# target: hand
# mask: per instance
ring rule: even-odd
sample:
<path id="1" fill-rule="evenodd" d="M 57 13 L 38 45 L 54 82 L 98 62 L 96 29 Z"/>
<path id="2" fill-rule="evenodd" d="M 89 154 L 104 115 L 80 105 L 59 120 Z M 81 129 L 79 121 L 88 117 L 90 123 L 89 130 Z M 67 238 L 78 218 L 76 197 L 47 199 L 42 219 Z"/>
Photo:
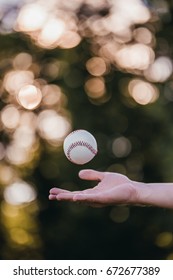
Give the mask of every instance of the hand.
<path id="1" fill-rule="evenodd" d="M 121 204 L 125 204 L 136 203 L 137 199 L 137 190 L 135 186 L 135 182 L 131 181 L 128 177 L 117 173 L 105 172 L 101 172 L 93 170 L 81 170 L 79 173 L 79 178 L 87 180 L 94 180 L 99 182 L 94 188 L 90 188 L 82 191 L 68 191 L 63 189 L 57 188 L 51 188 L 49 198 L 51 200 L 66 201 L 77 202 L 83 203 L 89 205 L 93 207 L 101 207 L 110 205 Z"/>

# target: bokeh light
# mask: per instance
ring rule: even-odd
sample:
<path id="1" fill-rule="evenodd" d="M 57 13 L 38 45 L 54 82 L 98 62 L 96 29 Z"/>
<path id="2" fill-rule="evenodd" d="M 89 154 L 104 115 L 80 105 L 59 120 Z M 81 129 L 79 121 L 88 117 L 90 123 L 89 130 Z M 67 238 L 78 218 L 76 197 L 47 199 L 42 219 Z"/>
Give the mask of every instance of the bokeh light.
<path id="1" fill-rule="evenodd" d="M 122 68 L 131 69 L 143 70 L 147 69 L 152 62 L 154 58 L 154 53 L 151 47 L 141 44 L 137 43 L 139 44 L 134 44 L 121 48 L 117 53 L 115 59 L 116 63 Z"/>
<path id="2" fill-rule="evenodd" d="M 161 56 L 156 59 L 145 72 L 145 76 L 147 79 L 148 80 L 152 82 L 165 82 L 172 74 L 173 70 L 173 66 L 172 61 L 170 58 Z"/>
<path id="3" fill-rule="evenodd" d="M 140 27 L 135 29 L 133 34 L 135 41 L 142 44 L 151 45 L 153 40 L 153 36 L 152 32 L 148 29 L 144 27 Z"/>
<path id="4" fill-rule="evenodd" d="M 119 158 L 124 157 L 126 157 L 131 151 L 131 143 L 128 138 L 121 136 L 123 137 L 119 137 L 114 140 L 112 144 L 112 151 L 115 156 Z"/>
<path id="5" fill-rule="evenodd" d="M 126 221 L 129 217 L 130 213 L 129 208 L 125 206 L 121 207 L 113 207 L 110 212 L 110 218 L 113 222 L 118 223 L 122 223 Z"/>
<path id="6" fill-rule="evenodd" d="M 27 70 L 32 64 L 32 57 L 31 55 L 27 53 L 22 53 L 22 52 L 18 54 L 14 57 L 13 61 L 13 65 L 14 69 L 19 70 Z"/>
<path id="7" fill-rule="evenodd" d="M 94 57 L 90 59 L 89 59 L 86 64 L 86 67 L 89 73 L 94 76 L 103 76 L 101 75 L 105 74 L 107 68 L 106 65 L 105 61 L 102 58 L 98 57 Z"/>
<path id="8" fill-rule="evenodd" d="M 20 143 L 20 146 L 27 149 L 27 148 L 31 148 L 34 144 L 36 140 L 36 138 L 35 131 L 29 127 L 27 126 L 21 125 L 21 126 L 17 128 L 13 136 L 13 138 L 16 143 Z"/>
<path id="9" fill-rule="evenodd" d="M 27 86 L 23 86 L 18 93 L 17 98 L 18 102 L 25 108 L 31 110 L 35 109 L 40 103 L 42 99 L 42 94 L 40 90 L 40 89 L 33 85 L 25 85 Z"/>
<path id="10" fill-rule="evenodd" d="M 62 94 L 61 88 L 59 86 L 51 84 L 47 85 L 46 85 L 42 87 L 42 91 L 43 99 L 42 98 L 43 103 L 47 105 L 48 106 L 52 106 L 56 104 L 58 106 L 59 103 L 61 102 Z"/>
<path id="11" fill-rule="evenodd" d="M 38 116 L 37 127 L 38 125 L 38 130 L 41 136 L 53 145 L 60 145 L 63 140 L 67 134 L 68 134 L 71 129 L 71 126 L 69 121 L 64 117 L 60 115 L 53 110 L 43 110 Z"/>
<path id="12" fill-rule="evenodd" d="M 7 72 L 4 78 L 3 84 L 6 91 L 7 90 L 10 94 L 15 95 L 19 92 L 21 88 L 29 84 L 32 84 L 34 80 L 34 75 L 32 71 L 22 70 L 14 70 Z"/>
<path id="13" fill-rule="evenodd" d="M 104 79 L 102 78 L 91 78 L 87 80 L 85 84 L 85 89 L 87 93 L 88 96 L 94 99 L 96 99 L 102 97 L 105 93 L 105 86 Z"/>
<path id="14" fill-rule="evenodd" d="M 66 28 L 65 24 L 62 20 L 58 19 L 49 19 L 49 21 L 47 21 L 43 27 L 43 28 L 38 37 L 38 44 L 41 46 L 48 48 L 52 48 L 57 46 L 58 44 L 58 42 L 64 32 Z"/>
<path id="15" fill-rule="evenodd" d="M 27 150 L 25 146 L 20 145 L 20 142 L 12 141 L 8 146 L 6 150 L 6 158 L 8 162 L 17 166 L 24 165 L 24 164 L 28 164 L 36 155 L 36 153 L 37 147 L 34 146 L 33 145 L 31 150 L 28 146 L 27 148 Z"/>
<path id="16" fill-rule="evenodd" d="M 25 203 L 29 203 L 34 200 L 36 199 L 36 194 L 34 189 L 31 185 L 27 183 L 22 181 L 17 181 L 19 182 L 14 182 L 14 183 L 6 187 L 5 191 L 4 192 L 4 199 L 10 204 L 15 205 L 19 205 Z"/>
<path id="17" fill-rule="evenodd" d="M 9 105 L 5 106 L 1 112 L 1 118 L 2 124 L 3 124 L 5 128 L 10 129 L 14 129 L 12 130 L 16 129 L 19 123 L 20 119 L 20 114 L 17 108 L 15 107 L 17 106 L 12 105 Z"/>
<path id="18" fill-rule="evenodd" d="M 4 164 L 0 164 L 0 183 L 5 186 L 8 185 L 10 185 L 12 183 L 16 176 L 16 173 L 12 166 L 11 166 Z M 5 155 L 5 148 L 4 150 L 4 157 Z"/>
<path id="19" fill-rule="evenodd" d="M 158 98 L 159 97 L 159 93 L 158 88 L 153 85 L 149 83 L 138 79 L 133 79 L 135 80 L 130 81 L 129 86 L 128 84 L 129 93 L 133 98 L 136 102 L 142 105 L 147 105 L 147 104 L 155 102 Z"/>
<path id="20" fill-rule="evenodd" d="M 173 241 L 173 236 L 172 232 L 162 232 L 159 234 L 158 235 L 155 242 L 157 243 L 155 244 L 159 247 L 167 247 L 172 245 Z"/>
<path id="21" fill-rule="evenodd" d="M 47 12 L 43 5 L 41 5 L 38 3 L 33 3 L 31 4 L 27 4 L 22 7 L 19 13 L 17 20 L 17 24 L 16 28 L 20 30 L 20 31 L 29 32 L 35 31 L 41 29 L 47 18 Z"/>

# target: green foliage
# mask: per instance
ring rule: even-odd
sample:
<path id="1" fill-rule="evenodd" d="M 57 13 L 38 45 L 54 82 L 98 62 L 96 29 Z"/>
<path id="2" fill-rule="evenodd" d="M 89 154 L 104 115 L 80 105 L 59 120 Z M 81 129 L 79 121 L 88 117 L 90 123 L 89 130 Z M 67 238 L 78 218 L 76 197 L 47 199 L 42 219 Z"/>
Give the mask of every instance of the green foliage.
<path id="1" fill-rule="evenodd" d="M 122 206 L 109 207 L 104 209 L 92 209 L 87 206 L 75 205 L 48 200 L 49 189 L 56 186 L 71 190 L 83 189 L 94 186 L 93 182 L 86 182 L 78 179 L 78 173 L 81 168 L 93 168 L 98 170 L 124 173 L 132 179 L 147 182 L 173 182 L 173 145 L 172 74 L 163 81 L 147 81 L 144 71 L 121 66 L 107 58 L 103 58 L 107 65 L 107 71 L 100 75 L 92 75 L 85 65 L 90 58 L 99 56 L 98 50 L 113 38 L 114 44 L 117 37 L 111 33 L 104 35 L 91 34 L 89 28 L 84 32 L 81 26 L 81 42 L 70 49 L 57 46 L 52 48 L 42 47 L 33 39 L 30 33 L 12 30 L 6 34 L 0 34 L 0 69 L 1 97 L 0 106 L 1 110 L 0 137 L 0 152 L 1 156 L 0 171 L 1 220 L 0 225 L 0 239 L 2 246 L 0 259 L 169 259 L 173 259 L 173 241 L 163 242 L 167 238 L 167 233 L 171 234 L 173 240 L 173 214 L 171 210 Z M 66 159 L 62 149 L 63 139 L 65 135 L 57 141 L 50 139 L 34 127 L 38 122 L 40 114 L 46 110 L 52 110 L 67 120 L 70 125 L 70 130 L 82 128 L 93 133 L 98 143 L 99 154 L 89 163 L 83 166 L 74 165 Z M 28 53 L 32 58 L 32 62 L 27 70 L 34 73 L 34 83 L 42 90 L 45 85 L 58 86 L 61 92 L 59 101 L 50 103 L 43 102 L 31 110 L 22 107 L 13 94 L 8 92 L 8 88 L 4 86 L 6 74 L 15 69 L 14 62 L 19 53 Z M 35 141 L 29 152 L 26 161 L 17 163 L 10 158 L 7 152 L 9 145 L 13 143 L 15 132 L 20 124 L 10 128 L 4 124 L 2 117 L 5 108 L 12 104 L 20 112 L 20 119 L 24 126 L 28 126 L 27 113 L 31 121 L 34 133 Z M 165 20 L 166 16 L 160 13 L 157 1 L 151 1 L 155 7 L 154 20 L 141 24 L 135 24 L 129 27 L 134 31 L 137 27 L 144 27 L 151 31 L 155 43 L 152 47 L 155 53 L 156 57 L 163 56 L 169 57 L 172 62 L 172 8 L 169 1 L 158 1 L 168 8 L 169 20 Z M 37 196 L 33 201 L 22 204 L 11 205 L 4 193 L 16 178 L 28 183 L 32 186 Z M 158 98 L 153 102 L 142 105 L 129 94 L 129 82 L 136 79 L 150 83 L 159 93 Z M 90 19 L 94 13 L 97 17 L 99 12 L 91 6 L 89 10 L 84 7 L 78 10 L 78 24 L 85 24 L 86 19 Z M 98 97 L 99 92 L 86 87 L 87 81 L 94 78 L 104 82 L 105 91 Z M 117 39 L 119 47 L 133 43 L 133 38 L 127 42 L 123 42 L 123 37 Z M 101 11 L 100 18 L 106 17 L 109 9 L 109 4 L 105 12 Z M 118 138 L 122 146 L 117 148 L 115 140 Z M 18 144 L 22 147 L 23 143 L 21 139 Z M 59 94 L 57 87 L 55 96 Z"/>

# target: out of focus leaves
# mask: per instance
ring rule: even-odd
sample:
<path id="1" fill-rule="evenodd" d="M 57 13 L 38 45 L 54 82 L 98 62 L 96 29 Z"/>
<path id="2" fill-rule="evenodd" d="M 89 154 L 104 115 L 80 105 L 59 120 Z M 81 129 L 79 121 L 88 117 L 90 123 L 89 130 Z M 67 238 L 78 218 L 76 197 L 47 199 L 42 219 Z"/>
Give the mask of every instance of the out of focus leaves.
<path id="1" fill-rule="evenodd" d="M 137 181 L 154 182 L 173 182 L 173 112 L 172 108 L 173 104 L 172 25 L 172 1 L 99 1 L 79 0 L 67 1 L 63 0 L 40 5 L 41 1 L 18 1 L 1 4 L 0 85 L 0 180 L 1 218 L 0 223 L 1 259 L 173 259 L 173 214 L 171 210 L 137 207 L 110 207 L 103 209 L 92 209 L 86 206 L 49 201 L 48 196 L 50 187 L 57 186 L 71 190 L 83 189 L 93 186 L 93 182 L 82 181 L 78 177 L 78 173 L 81 168 L 92 168 L 104 171 L 120 172 Z M 63 140 L 69 132 L 79 128 L 85 129 L 93 133 L 98 143 L 99 153 L 91 162 L 83 166 L 74 165 L 66 159 L 62 149 Z M 29 101 L 25 97 L 33 94 Z M 42 98 L 37 100 L 40 93 Z"/>

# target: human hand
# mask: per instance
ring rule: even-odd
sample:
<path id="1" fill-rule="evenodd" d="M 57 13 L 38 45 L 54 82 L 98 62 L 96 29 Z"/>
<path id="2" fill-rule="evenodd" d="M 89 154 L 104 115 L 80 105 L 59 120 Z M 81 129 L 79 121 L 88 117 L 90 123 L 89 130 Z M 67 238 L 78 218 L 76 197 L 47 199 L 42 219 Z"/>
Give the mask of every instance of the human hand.
<path id="1" fill-rule="evenodd" d="M 98 184 L 93 188 L 86 189 L 81 191 L 70 191 L 59 188 L 51 188 L 49 198 L 50 200 L 67 201 L 84 203 L 93 207 L 101 207 L 110 205 L 121 204 L 132 204 L 137 202 L 137 190 L 135 186 L 135 182 L 131 181 L 127 176 L 116 173 L 106 172 L 101 172 L 93 170 L 86 169 L 79 172 L 79 176 L 81 179 L 98 181 Z"/>

